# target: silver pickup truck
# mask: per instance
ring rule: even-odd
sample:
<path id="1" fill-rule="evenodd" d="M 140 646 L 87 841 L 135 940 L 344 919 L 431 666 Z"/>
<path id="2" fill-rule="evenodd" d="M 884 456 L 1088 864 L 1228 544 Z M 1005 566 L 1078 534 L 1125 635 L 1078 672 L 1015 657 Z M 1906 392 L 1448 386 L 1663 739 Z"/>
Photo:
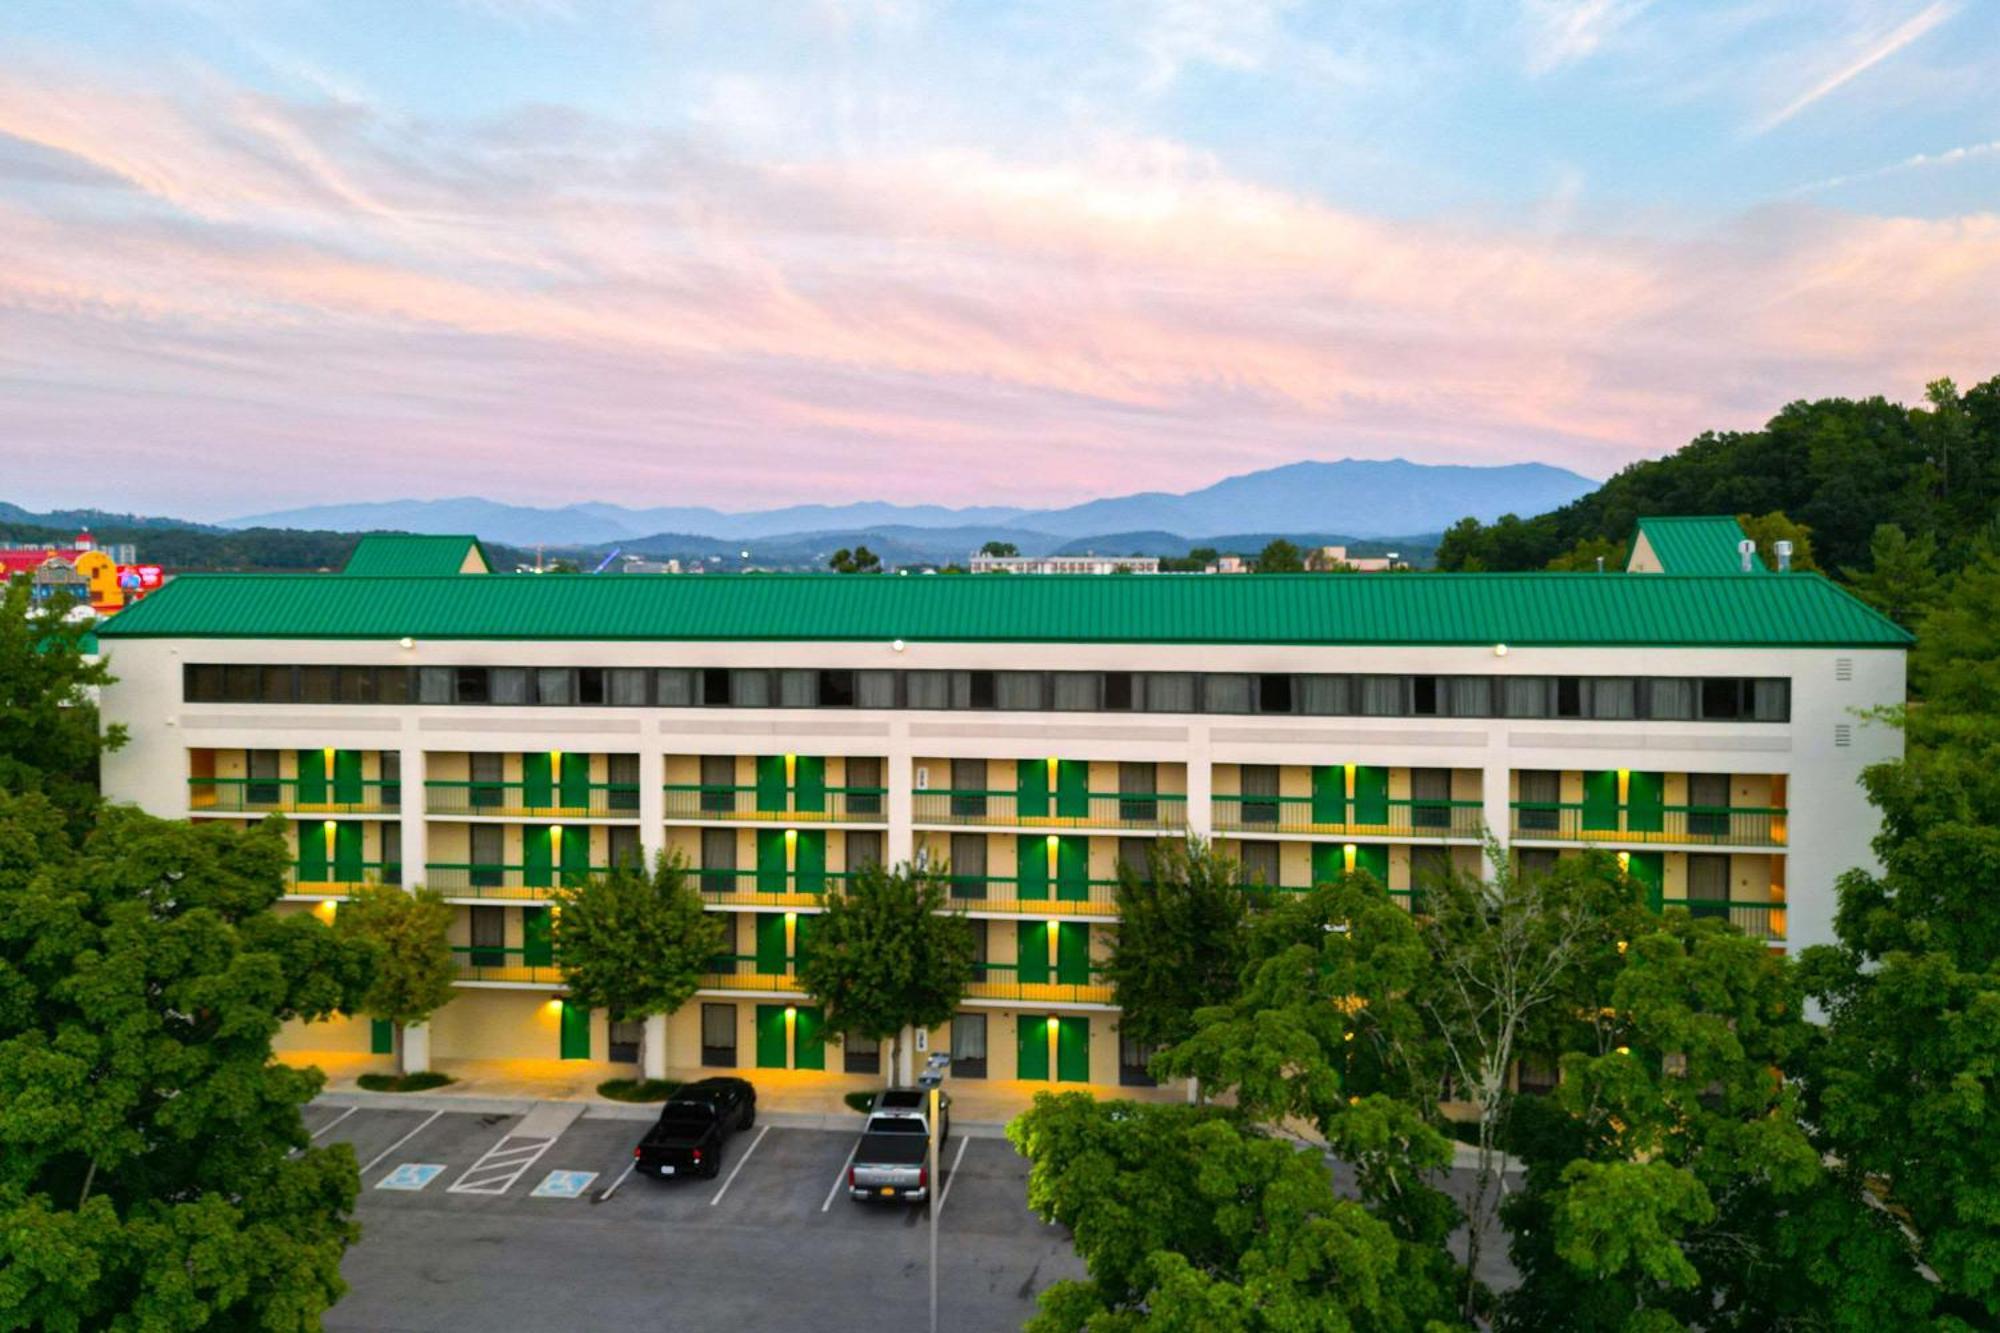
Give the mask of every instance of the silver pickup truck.
<path id="1" fill-rule="evenodd" d="M 930 1132 L 927 1095 L 918 1088 L 891 1088 L 877 1095 L 848 1171 L 848 1192 L 854 1201 L 894 1200 L 917 1203 L 928 1199 L 931 1186 L 927 1164 Z M 949 1097 L 940 1093 L 940 1148 L 949 1133 Z"/>

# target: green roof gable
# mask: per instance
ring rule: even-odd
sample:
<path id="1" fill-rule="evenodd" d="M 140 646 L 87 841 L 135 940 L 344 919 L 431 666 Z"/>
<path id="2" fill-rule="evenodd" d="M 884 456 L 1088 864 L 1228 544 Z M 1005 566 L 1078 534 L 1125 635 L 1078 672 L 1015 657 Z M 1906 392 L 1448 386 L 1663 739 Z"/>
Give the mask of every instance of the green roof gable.
<path id="1" fill-rule="evenodd" d="M 484 578 L 382 578 L 300 575 L 185 575 L 103 625 L 103 637 L 717 641 L 864 641 L 1250 643 L 1302 645 L 1905 646 L 1908 634 L 1819 575 L 1701 577 L 1536 573 L 1484 574 L 1053 576 L 849 576 L 827 575 L 617 577 L 500 575 Z"/>
<path id="2" fill-rule="evenodd" d="M 1742 575 L 1739 545 L 1746 535 L 1733 516 L 1697 516 L 1693 517 L 1650 517 L 1638 519 L 1638 533 L 1661 566 L 1661 573 L 1680 574 Z M 1753 553 L 1751 570 L 1754 574 L 1768 572 L 1762 557 Z M 1638 555 L 1638 541 L 1634 542 L 1634 557 Z"/>
<path id="3" fill-rule="evenodd" d="M 477 536 L 468 535 L 369 534 L 360 539 L 342 571 L 347 576 L 434 576 L 492 572 L 492 563 Z"/>

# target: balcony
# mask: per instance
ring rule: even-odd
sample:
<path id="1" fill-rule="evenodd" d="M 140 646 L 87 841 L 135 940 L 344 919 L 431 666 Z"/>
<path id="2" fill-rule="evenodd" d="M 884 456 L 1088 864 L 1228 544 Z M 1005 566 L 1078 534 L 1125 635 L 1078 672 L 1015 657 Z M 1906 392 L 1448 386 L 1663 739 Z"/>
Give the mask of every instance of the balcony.
<path id="1" fill-rule="evenodd" d="M 1033 896 L 1023 896 L 1019 877 L 956 875 L 943 875 L 950 908 L 972 912 L 1005 913 L 1039 917 L 1082 916 L 1112 918 L 1117 914 L 1117 880 L 1060 881 L 1046 879 L 1035 883 Z"/>
<path id="2" fill-rule="evenodd" d="M 1724 919 L 1748 937 L 1781 944 L 1786 939 L 1785 904 L 1781 902 L 1769 903 L 1754 903 L 1709 899 L 1682 899 L 1660 899 L 1659 907 L 1685 909 L 1696 919 Z"/>
<path id="3" fill-rule="evenodd" d="M 1240 885 L 1255 907 L 1273 907 L 1284 901 L 1309 894 L 1320 885 L 1308 884 L 1271 885 L 1258 880 Z M 1421 893 L 1408 889 L 1390 889 L 1385 887 L 1383 891 L 1394 902 L 1408 910 L 1421 901 Z"/>
<path id="4" fill-rule="evenodd" d="M 308 869 L 296 861 L 287 867 L 285 881 L 288 897 L 344 897 L 360 887 L 383 884 L 398 885 L 401 881 L 403 868 L 400 862 L 365 861 L 358 864 L 315 866 Z"/>
<path id="5" fill-rule="evenodd" d="M 503 984 L 559 987 L 563 984 L 562 971 L 551 963 L 527 961 L 527 948 L 520 946 L 455 946 L 451 948 L 457 967 L 456 981 L 461 984 Z"/>
<path id="6" fill-rule="evenodd" d="M 1186 796 L 1182 793 L 1130 793 L 1070 792 L 1025 795 L 1015 790 L 946 790 L 921 790 L 914 794 L 913 823 L 918 825 L 1032 828 L 1037 829 L 1082 828 L 1143 831 L 1178 831 L 1186 829 Z"/>
<path id="7" fill-rule="evenodd" d="M 189 809 L 200 814 L 245 814 L 352 815 L 392 814 L 400 811 L 402 782 L 340 777 L 329 779 L 194 777 L 189 779 Z"/>
<path id="8" fill-rule="evenodd" d="M 1362 838 L 1453 839 L 1475 841 L 1483 837 L 1482 803 L 1477 801 L 1388 799 L 1381 803 L 1380 819 L 1371 819 L 1365 802 L 1338 800 L 1326 804 L 1311 796 L 1217 795 L 1212 798 L 1214 829 L 1219 832 L 1300 834 Z"/>
<path id="9" fill-rule="evenodd" d="M 1115 1003 L 1114 989 L 1109 985 L 1100 983 L 1069 983 L 1057 981 L 1024 981 L 1019 977 L 1019 964 L 986 963 L 978 965 L 977 978 L 967 987 L 966 998 L 972 1000 L 1038 1005 L 1088 1005 L 1109 1006 Z"/>
<path id="10" fill-rule="evenodd" d="M 610 866 L 590 866 L 583 869 L 459 862 L 428 862 L 425 867 L 425 886 L 449 897 L 531 901 L 545 898 L 551 887 L 579 884 L 592 877 L 610 873 Z"/>
<path id="11" fill-rule="evenodd" d="M 639 788 L 637 783 L 563 783 L 558 787 L 520 782 L 490 781 L 434 780 L 425 782 L 427 814 L 445 816 L 566 819 L 593 818 L 637 820 L 639 808 Z"/>
<path id="12" fill-rule="evenodd" d="M 1701 847 L 1781 847 L 1786 845 L 1786 810 L 1782 808 L 1672 805 L 1637 807 L 1627 805 L 1597 807 L 1581 802 L 1513 802 L 1512 807 L 1512 839 L 1521 840 Z"/>
<path id="13" fill-rule="evenodd" d="M 882 787 L 761 788 L 756 785 L 664 784 L 664 816 L 667 820 L 797 824 L 812 823 L 845 823 L 880 824 L 886 821 L 887 789 Z"/>
<path id="14" fill-rule="evenodd" d="M 784 973 L 773 973 L 758 971 L 759 961 L 756 955 L 724 955 L 711 960 L 711 968 L 700 978 L 700 989 L 793 994 L 804 994 L 804 990 L 788 964 Z"/>
<path id="15" fill-rule="evenodd" d="M 778 870 L 752 868 L 706 868 L 691 870 L 705 903 L 710 906 L 741 906 L 787 909 L 819 910 L 826 889 L 847 879 L 851 872 Z"/>

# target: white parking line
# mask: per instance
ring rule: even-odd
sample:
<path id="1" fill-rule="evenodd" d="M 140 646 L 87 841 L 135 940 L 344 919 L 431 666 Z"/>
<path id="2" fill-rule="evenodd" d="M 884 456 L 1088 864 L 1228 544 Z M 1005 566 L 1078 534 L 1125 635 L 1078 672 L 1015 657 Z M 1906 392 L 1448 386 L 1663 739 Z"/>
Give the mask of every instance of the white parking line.
<path id="1" fill-rule="evenodd" d="M 820 1211 L 824 1213 L 828 1211 L 833 1200 L 846 1183 L 848 1169 L 853 1162 L 858 1151 L 859 1140 L 857 1139 L 843 1163 Z"/>
<path id="2" fill-rule="evenodd" d="M 937 1202 L 937 1211 L 940 1217 L 947 1201 L 950 1188 L 958 1173 L 959 1165 L 970 1142 L 970 1138 L 961 1138 L 959 1147 L 945 1176 Z"/>
<path id="3" fill-rule="evenodd" d="M 554 1145 L 556 1138 L 529 1138 L 506 1134 L 447 1188 L 448 1193 L 494 1195 L 505 1194 L 535 1162 Z"/>
<path id="4" fill-rule="evenodd" d="M 310 1140 L 316 1140 L 356 1112 L 360 1108 L 358 1106 L 348 1108 L 319 1129 L 310 1134 Z"/>
<path id="5" fill-rule="evenodd" d="M 711 1206 L 718 1204 L 735 1179 L 770 1129 L 771 1125 L 767 1124 L 760 1128 L 758 1133 L 716 1193 L 710 1201 Z"/>
<path id="6" fill-rule="evenodd" d="M 364 1175 L 375 1167 L 440 1117 L 445 1112 L 441 1109 L 432 1112 L 428 1118 L 369 1161 L 366 1165 L 360 1168 L 360 1173 Z"/>
<path id="7" fill-rule="evenodd" d="M 612 1198 L 620 1187 L 635 1169 L 636 1161 L 628 1164 L 610 1186 L 599 1192 L 593 1202 L 600 1203 L 605 1202 Z"/>

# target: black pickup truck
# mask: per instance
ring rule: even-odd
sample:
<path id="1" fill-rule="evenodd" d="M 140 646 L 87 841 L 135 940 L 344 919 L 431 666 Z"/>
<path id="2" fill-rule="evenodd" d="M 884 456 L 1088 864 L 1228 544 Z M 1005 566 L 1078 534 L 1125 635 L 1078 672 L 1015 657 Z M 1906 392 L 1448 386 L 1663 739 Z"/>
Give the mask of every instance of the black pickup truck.
<path id="1" fill-rule="evenodd" d="M 754 1125 L 756 1104 L 755 1090 L 749 1082 L 738 1078 L 714 1077 L 687 1084 L 665 1103 L 658 1120 L 635 1149 L 636 1173 L 662 1178 L 690 1175 L 712 1177 L 719 1172 L 725 1142 L 731 1134 Z"/>

